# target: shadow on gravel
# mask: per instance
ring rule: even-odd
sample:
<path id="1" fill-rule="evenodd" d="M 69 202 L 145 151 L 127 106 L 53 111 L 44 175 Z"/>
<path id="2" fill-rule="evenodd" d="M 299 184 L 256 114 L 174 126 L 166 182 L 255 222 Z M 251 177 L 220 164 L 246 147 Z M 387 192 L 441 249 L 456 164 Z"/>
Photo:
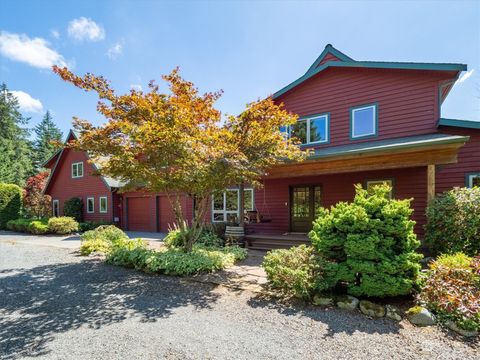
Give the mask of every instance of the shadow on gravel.
<path id="1" fill-rule="evenodd" d="M 332 337 L 338 333 L 352 334 L 358 332 L 370 334 L 398 334 L 403 325 L 385 318 L 379 319 L 370 319 L 355 310 L 351 312 L 330 307 L 320 307 L 306 304 L 299 301 L 288 302 L 272 297 L 260 294 L 248 300 L 248 304 L 254 308 L 266 308 L 275 310 L 284 315 L 289 316 L 303 316 L 324 324 L 327 326 L 327 331 L 323 338 Z"/>
<path id="2" fill-rule="evenodd" d="M 218 295 L 213 293 L 214 286 L 199 285 L 193 286 L 191 282 L 186 282 L 181 279 L 147 275 L 126 269 L 109 266 L 97 261 L 89 260 L 81 262 L 41 266 L 30 269 L 22 269 L 2 270 L 0 278 L 0 359 L 14 359 L 26 356 L 37 356 L 49 353 L 47 345 L 52 341 L 57 333 L 85 326 L 92 328 L 98 328 L 108 324 L 117 323 L 131 317 L 137 317 L 144 322 L 153 322 L 158 319 L 170 316 L 177 307 L 192 306 L 199 308 L 209 308 L 216 302 Z"/>

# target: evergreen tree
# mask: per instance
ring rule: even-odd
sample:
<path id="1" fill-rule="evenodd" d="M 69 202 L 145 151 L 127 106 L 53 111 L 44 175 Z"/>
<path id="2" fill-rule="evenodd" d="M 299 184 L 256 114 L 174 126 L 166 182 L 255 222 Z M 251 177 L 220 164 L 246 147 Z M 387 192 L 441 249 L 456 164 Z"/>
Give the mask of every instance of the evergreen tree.
<path id="1" fill-rule="evenodd" d="M 28 124 L 29 118 L 24 118 L 20 112 L 18 101 L 14 95 L 8 91 L 6 84 L 3 83 L 0 87 L 0 182 L 18 184 L 16 185 L 23 186 L 26 179 L 33 174 L 32 151 L 30 140 L 28 140 L 29 132 L 24 126 Z"/>
<path id="2" fill-rule="evenodd" d="M 52 144 L 52 141 L 56 141 L 60 142 L 63 136 L 61 131 L 55 124 L 49 111 L 47 111 L 41 122 L 35 126 L 34 131 L 36 135 L 36 138 L 34 142 L 34 167 L 37 172 L 41 170 L 43 164 L 59 149 L 58 145 Z"/>

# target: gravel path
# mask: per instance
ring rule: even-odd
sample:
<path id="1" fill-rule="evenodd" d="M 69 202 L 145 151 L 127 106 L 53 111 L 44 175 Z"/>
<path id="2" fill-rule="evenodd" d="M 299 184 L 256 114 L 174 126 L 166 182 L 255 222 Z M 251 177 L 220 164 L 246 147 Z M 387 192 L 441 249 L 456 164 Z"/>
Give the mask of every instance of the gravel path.
<path id="1" fill-rule="evenodd" d="M 308 306 L 290 307 L 262 299 L 247 291 L 236 292 L 225 288 L 170 277 L 145 275 L 132 270 L 109 266 L 95 260 L 79 257 L 71 250 L 39 245 L 35 246 L 12 242 L 0 242 L 0 359 L 15 359 L 33 356 L 52 359 L 218 359 L 474 359 L 479 359 L 478 344 L 467 343 L 449 333 L 433 328 L 414 328 L 405 323 L 397 324 L 386 319 L 370 320 L 359 314 L 330 309 L 325 310 Z"/>

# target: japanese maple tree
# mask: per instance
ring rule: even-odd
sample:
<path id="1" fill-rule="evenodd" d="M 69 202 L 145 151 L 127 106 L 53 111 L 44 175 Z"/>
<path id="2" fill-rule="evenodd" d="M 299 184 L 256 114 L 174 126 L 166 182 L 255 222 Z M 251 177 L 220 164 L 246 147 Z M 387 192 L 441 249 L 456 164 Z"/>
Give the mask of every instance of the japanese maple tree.
<path id="1" fill-rule="evenodd" d="M 34 217 L 39 218 L 44 217 L 49 215 L 51 210 L 51 196 L 43 194 L 43 190 L 46 184 L 49 175 L 49 171 L 44 171 L 30 177 L 26 180 L 26 184 L 24 188 L 24 192 L 23 203 L 25 209 L 28 214 Z"/>
<path id="2" fill-rule="evenodd" d="M 105 78 L 89 74 L 79 77 L 66 68 L 53 67 L 54 72 L 63 79 L 84 90 L 97 92 L 99 99 L 97 110 L 108 120 L 104 125 L 94 126 L 87 121 L 74 118 L 74 127 L 80 134 L 79 139 L 70 143 L 72 147 L 88 151 L 92 160 L 99 163 L 102 174 L 122 180 L 127 184 L 123 190 L 143 188 L 147 191 L 166 193 L 173 208 L 177 224 L 183 232 L 185 248 L 188 252 L 201 233 L 212 194 L 218 190 L 244 182 L 255 185 L 271 166 L 287 160 L 302 160 L 305 156 L 292 139 L 286 139 L 280 128 L 295 123 L 298 118 L 270 99 L 260 100 L 249 105 L 239 117 L 229 116 L 222 121 L 220 111 L 214 107 L 222 92 L 209 92 L 201 95 L 194 84 L 183 79 L 177 68 L 163 78 L 169 86 L 169 93 L 162 93 L 154 82 L 149 82 L 149 92 L 134 90 L 118 96 Z M 186 194 L 194 199 L 194 218 L 189 224 L 186 220 L 185 211 L 180 200 Z"/>

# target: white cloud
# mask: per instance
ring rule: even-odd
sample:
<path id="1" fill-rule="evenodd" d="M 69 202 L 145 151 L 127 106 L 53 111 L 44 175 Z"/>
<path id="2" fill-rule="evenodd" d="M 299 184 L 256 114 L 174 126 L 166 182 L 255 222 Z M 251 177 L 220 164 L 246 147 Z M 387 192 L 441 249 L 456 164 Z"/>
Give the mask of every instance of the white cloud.
<path id="1" fill-rule="evenodd" d="M 141 85 L 139 84 L 131 84 L 130 87 L 133 90 L 139 91 L 143 91 L 143 89 Z"/>
<path id="2" fill-rule="evenodd" d="M 461 76 L 457 82 L 457 84 L 459 84 L 465 81 L 470 78 L 473 74 L 474 73 L 474 69 L 471 70 L 466 72 Z"/>
<path id="3" fill-rule="evenodd" d="M 123 50 L 123 44 L 120 42 L 118 42 L 109 48 L 106 54 L 110 59 L 115 59 L 122 54 Z"/>
<path id="4" fill-rule="evenodd" d="M 69 22 L 68 28 L 68 32 L 69 36 L 77 40 L 84 40 L 97 41 L 105 39 L 105 32 L 103 28 L 94 21 L 88 18 L 80 17 Z"/>
<path id="5" fill-rule="evenodd" d="M 23 62 L 31 66 L 39 68 L 49 69 L 52 65 L 65 66 L 67 65 L 63 56 L 49 47 L 49 43 L 44 38 L 30 38 L 24 34 L 18 34 L 2 31 L 0 34 L 0 54 L 12 60 Z"/>
<path id="6" fill-rule="evenodd" d="M 59 39 L 60 38 L 60 34 L 58 30 L 54 29 L 51 29 L 50 32 L 53 38 L 54 37 L 55 39 Z"/>
<path id="7" fill-rule="evenodd" d="M 10 91 L 17 99 L 21 110 L 25 112 L 30 112 L 35 113 L 42 112 L 43 108 L 43 106 L 40 100 L 33 98 L 32 96 L 25 92 L 21 91 Z"/>

